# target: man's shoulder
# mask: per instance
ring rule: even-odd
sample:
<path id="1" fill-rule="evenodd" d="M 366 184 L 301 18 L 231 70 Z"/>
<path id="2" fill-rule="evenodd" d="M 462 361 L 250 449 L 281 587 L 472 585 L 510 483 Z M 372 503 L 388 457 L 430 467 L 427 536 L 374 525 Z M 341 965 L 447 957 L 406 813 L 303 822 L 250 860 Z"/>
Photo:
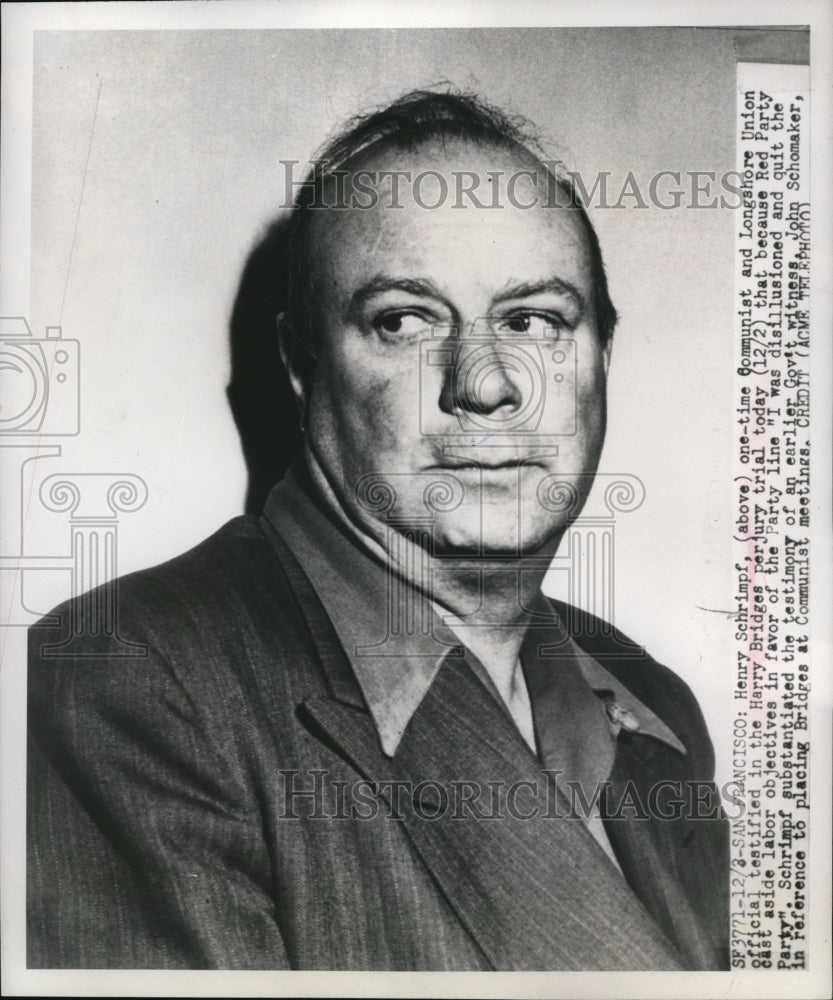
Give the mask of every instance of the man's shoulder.
<path id="1" fill-rule="evenodd" d="M 637 698 L 668 725 L 690 752 L 699 757 L 704 756 L 707 762 L 713 761 L 713 750 L 702 713 L 696 698 L 689 686 L 675 671 L 652 657 L 645 648 L 612 624 L 584 610 L 557 600 L 550 601 L 566 629 L 581 649 L 596 660 Z"/>
<path id="2" fill-rule="evenodd" d="M 221 640 L 228 628 L 242 628 L 259 617 L 273 616 L 287 600 L 280 600 L 286 588 L 285 579 L 262 524 L 256 517 L 244 516 L 231 520 L 204 541 L 172 559 L 104 583 L 63 603 L 30 628 L 30 650 L 39 644 L 55 649 L 54 658 L 103 657 L 129 658 L 135 654 L 130 644 L 151 644 L 164 649 L 189 644 L 203 647 Z M 71 656 L 68 645 L 79 653 Z"/>
<path id="3" fill-rule="evenodd" d="M 240 516 L 229 521 L 208 537 L 187 551 L 154 566 L 134 572 L 119 578 L 117 582 L 120 596 L 133 599 L 145 598 L 150 599 L 162 589 L 177 591 L 190 598 L 205 597 L 213 591 L 229 591 L 243 576 L 253 584 L 270 566 L 270 549 L 256 517 Z"/>
<path id="4" fill-rule="evenodd" d="M 82 720 L 97 731 L 105 718 L 118 727 L 114 720 L 167 718 L 202 719 L 201 731 L 223 724 L 255 702 L 261 686 L 280 693 L 291 681 L 280 667 L 292 653 L 305 648 L 287 581 L 262 524 L 254 517 L 234 518 L 194 548 L 159 565 L 126 575 L 67 601 L 29 629 L 29 709 L 41 729 L 50 731 L 77 730 Z"/>
<path id="5" fill-rule="evenodd" d="M 632 639 L 612 623 L 581 608 L 556 599 L 549 600 L 565 629 L 580 647 L 628 686 L 627 679 L 643 687 L 655 681 L 658 676 L 673 684 L 683 682 L 673 671 L 656 661 L 641 644 Z"/>

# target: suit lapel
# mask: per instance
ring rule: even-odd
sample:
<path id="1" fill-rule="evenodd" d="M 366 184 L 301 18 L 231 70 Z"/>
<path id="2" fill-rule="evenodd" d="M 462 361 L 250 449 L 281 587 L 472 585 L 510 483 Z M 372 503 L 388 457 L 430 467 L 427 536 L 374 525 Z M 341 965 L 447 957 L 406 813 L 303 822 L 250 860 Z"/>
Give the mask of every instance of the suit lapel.
<path id="1" fill-rule="evenodd" d="M 636 819 L 620 806 L 634 793 L 641 804 L 651 803 L 650 789 L 659 787 L 675 773 L 674 761 L 666 759 L 675 752 L 648 738 L 622 733 L 618 741 L 616 761 L 611 776 L 606 808 L 614 816 L 605 821 L 605 828 L 625 876 L 647 909 L 669 933 L 692 969 L 718 969 L 722 960 L 712 934 L 703 924 L 684 889 L 677 867 L 678 851 L 691 852 L 691 845 L 682 842 L 699 833 L 697 822 L 686 824 L 684 820 L 663 819 L 652 814 L 649 819 Z M 661 811 L 670 816 L 667 804 L 654 805 L 652 812 Z"/>
<path id="2" fill-rule="evenodd" d="M 329 618 L 300 566 L 270 523 L 260 522 L 282 566 L 314 646 L 321 673 L 316 678 L 312 664 L 296 664 L 296 682 L 302 701 L 296 714 L 311 734 L 345 759 L 362 776 L 391 795 L 398 781 L 415 793 L 398 797 L 403 823 L 412 844 L 455 912 L 495 969 L 546 969 L 673 970 L 681 968 L 679 956 L 581 821 L 553 815 L 568 812 L 546 800 L 547 778 L 509 719 L 464 661 L 447 659 L 408 726 L 393 758 L 382 753 L 378 734 Z M 462 806 L 462 781 L 480 793 L 473 804 Z M 532 808 L 531 789 L 537 790 L 537 814 L 526 819 Z M 443 811 L 442 790 L 457 796 Z M 329 694 L 319 694 L 323 680 Z"/>
<path id="3" fill-rule="evenodd" d="M 605 829 L 623 872 L 646 908 L 667 931 L 692 969 L 729 968 L 725 942 L 728 936 L 728 899 L 724 884 L 728 862 L 728 840 L 723 821 L 672 819 L 666 805 L 667 820 L 653 810 L 650 819 L 624 818 L 605 820 Z M 567 626 L 579 646 L 595 658 L 667 724 L 672 724 L 690 752 L 684 759 L 673 748 L 641 734 L 620 733 L 607 798 L 613 809 L 633 789 L 641 803 L 651 803 L 651 793 L 675 778 L 683 790 L 689 788 L 688 780 L 712 773 L 711 762 L 692 771 L 696 741 L 677 728 L 686 722 L 667 685 L 642 690 L 632 684 L 642 673 L 633 669 L 634 664 L 649 657 L 643 649 L 616 631 L 610 636 L 592 617 L 559 602 L 551 602 L 556 613 Z"/>
<path id="4" fill-rule="evenodd" d="M 581 821 L 559 817 L 546 792 L 546 777 L 496 703 L 466 667 L 447 661 L 408 727 L 394 759 L 383 756 L 370 716 L 332 698 L 308 699 L 300 716 L 317 736 L 337 748 L 364 777 L 373 782 L 404 782 L 410 793 L 399 797 L 403 823 L 412 843 L 457 914 L 495 969 L 679 969 L 679 957 Z M 462 783 L 471 791 L 468 807 L 461 807 Z"/>

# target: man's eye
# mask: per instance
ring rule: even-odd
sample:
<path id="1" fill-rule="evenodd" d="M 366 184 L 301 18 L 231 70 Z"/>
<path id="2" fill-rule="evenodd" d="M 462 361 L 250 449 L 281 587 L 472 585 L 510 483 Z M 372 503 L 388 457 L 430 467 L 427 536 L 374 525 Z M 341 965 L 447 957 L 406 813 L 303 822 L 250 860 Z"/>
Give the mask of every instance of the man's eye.
<path id="1" fill-rule="evenodd" d="M 374 322 L 375 328 L 384 334 L 405 337 L 426 332 L 430 327 L 430 323 L 426 318 L 417 313 L 409 312 L 391 312 L 378 317 Z"/>
<path id="2" fill-rule="evenodd" d="M 563 321 L 556 316 L 548 314 L 528 313 L 504 318 L 496 326 L 498 331 L 522 335 L 535 338 L 556 336 L 564 327 Z"/>

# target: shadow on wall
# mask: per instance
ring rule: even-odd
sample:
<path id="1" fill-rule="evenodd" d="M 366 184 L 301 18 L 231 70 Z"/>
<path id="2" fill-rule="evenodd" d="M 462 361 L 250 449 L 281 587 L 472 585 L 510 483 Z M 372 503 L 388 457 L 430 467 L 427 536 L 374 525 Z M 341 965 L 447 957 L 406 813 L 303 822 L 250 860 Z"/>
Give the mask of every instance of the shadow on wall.
<path id="1" fill-rule="evenodd" d="M 282 217 L 271 223 L 263 237 L 250 253 L 242 274 L 230 321 L 231 375 L 227 396 L 240 437 L 248 476 L 245 510 L 248 514 L 259 514 L 271 489 L 301 450 L 301 437 L 298 412 L 288 375 L 280 357 L 276 327 L 276 315 L 285 309 L 289 260 L 288 251 L 288 217 Z"/>

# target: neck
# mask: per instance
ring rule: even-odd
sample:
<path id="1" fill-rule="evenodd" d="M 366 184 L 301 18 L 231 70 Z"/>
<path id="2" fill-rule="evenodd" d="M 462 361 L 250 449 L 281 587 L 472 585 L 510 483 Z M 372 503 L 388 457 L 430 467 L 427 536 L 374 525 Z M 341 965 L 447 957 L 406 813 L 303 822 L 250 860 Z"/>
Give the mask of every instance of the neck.
<path id="1" fill-rule="evenodd" d="M 496 561 L 482 556 L 479 560 L 433 560 L 433 599 L 440 607 L 441 615 L 458 638 L 488 666 L 492 664 L 502 670 L 514 669 L 530 622 L 541 599 L 540 588 L 546 568 L 532 570 L 522 558 Z"/>
<path id="2" fill-rule="evenodd" d="M 307 463 L 311 478 L 330 509 L 359 544 L 389 566 L 432 601 L 441 619 L 461 642 L 478 657 L 501 689 L 513 675 L 529 623 L 541 601 L 540 587 L 548 565 L 557 548 L 560 536 L 549 543 L 544 550 L 535 553 L 534 566 L 524 557 L 515 558 L 444 554 L 437 558 L 417 543 L 418 534 L 396 529 L 380 521 L 359 522 L 350 514 L 312 453 L 307 451 Z"/>

